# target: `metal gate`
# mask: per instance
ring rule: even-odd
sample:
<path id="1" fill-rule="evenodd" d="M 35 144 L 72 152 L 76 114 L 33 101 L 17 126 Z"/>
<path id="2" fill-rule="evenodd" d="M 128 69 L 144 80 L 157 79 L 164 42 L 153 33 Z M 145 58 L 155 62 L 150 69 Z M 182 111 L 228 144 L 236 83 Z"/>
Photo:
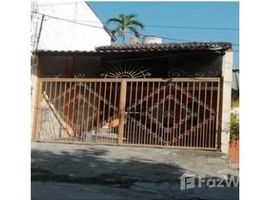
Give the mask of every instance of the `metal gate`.
<path id="1" fill-rule="evenodd" d="M 126 109 L 126 123 L 124 129 L 124 133 L 125 143 L 130 144 L 164 146 L 179 146 L 196 148 L 215 149 L 217 146 L 218 132 L 220 89 L 220 79 L 207 79 L 203 78 L 198 80 L 188 79 L 165 80 L 135 81 L 128 81 L 127 86 Z"/>
<path id="2" fill-rule="evenodd" d="M 100 79 L 101 80 L 91 79 L 50 79 L 46 78 L 40 80 L 38 104 L 38 112 L 36 116 L 35 139 L 39 141 L 53 141 L 62 142 L 66 141 L 71 142 L 86 142 L 117 143 L 118 137 L 118 129 L 119 103 L 120 81 L 116 80 L 111 80 L 111 81 Z"/>
<path id="3" fill-rule="evenodd" d="M 35 125 L 33 131 L 34 139 L 38 141 L 98 143 L 113 143 L 123 145 L 150 146 L 165 146 L 184 147 L 208 149 L 215 149 L 219 148 L 218 144 L 220 131 L 219 122 L 220 110 L 219 112 L 220 96 L 220 78 L 204 78 L 192 79 L 176 78 L 167 80 L 159 79 L 66 79 L 44 78 L 40 80 L 37 101 L 37 111 L 35 117 Z"/>

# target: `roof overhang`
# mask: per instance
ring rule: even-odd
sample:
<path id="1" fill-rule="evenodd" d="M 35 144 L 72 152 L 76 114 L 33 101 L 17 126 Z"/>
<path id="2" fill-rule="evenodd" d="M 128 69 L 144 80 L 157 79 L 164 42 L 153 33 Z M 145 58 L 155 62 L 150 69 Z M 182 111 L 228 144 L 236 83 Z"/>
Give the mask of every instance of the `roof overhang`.
<path id="1" fill-rule="evenodd" d="M 207 43 L 195 42 L 190 43 L 174 43 L 152 44 L 140 44 L 130 45 L 131 44 L 114 45 L 97 47 L 95 51 L 67 51 L 61 50 L 63 51 L 55 50 L 38 50 L 31 53 L 38 55 L 80 55 L 95 56 L 110 55 L 114 55 L 125 54 L 123 55 L 132 54 L 130 55 L 139 54 L 155 54 L 159 55 L 159 53 L 164 54 L 170 53 L 175 54 L 194 54 L 199 53 L 203 54 L 204 53 L 221 54 L 221 55 L 228 51 L 232 50 L 232 46 L 231 43 L 221 42 L 211 42 Z"/>
<path id="2" fill-rule="evenodd" d="M 201 51 L 214 52 L 219 51 L 223 52 L 232 49 L 232 47 L 231 43 L 223 42 L 191 42 L 189 43 L 164 43 L 160 44 L 156 43 L 152 44 L 128 44 L 114 45 L 97 47 L 95 52 L 104 53 L 129 53 L 148 52 L 186 52 Z"/>

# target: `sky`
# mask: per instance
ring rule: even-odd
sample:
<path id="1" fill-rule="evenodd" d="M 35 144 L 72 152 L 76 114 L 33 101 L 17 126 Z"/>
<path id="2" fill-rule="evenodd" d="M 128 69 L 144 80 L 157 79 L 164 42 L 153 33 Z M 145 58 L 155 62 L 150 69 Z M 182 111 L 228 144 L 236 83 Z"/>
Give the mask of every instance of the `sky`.
<path id="1" fill-rule="evenodd" d="M 120 14 L 136 14 L 138 20 L 142 22 L 145 26 L 145 29 L 140 32 L 143 35 L 154 35 L 170 39 L 163 39 L 163 42 L 176 42 L 199 41 L 211 42 L 216 41 L 230 42 L 233 44 L 234 54 L 234 63 L 233 68 L 235 69 L 239 68 L 239 2 L 87 2 L 94 11 L 101 21 L 105 22 L 110 18 L 118 16 Z M 149 25 L 164 26 L 174 26 L 172 27 L 152 27 Z"/>

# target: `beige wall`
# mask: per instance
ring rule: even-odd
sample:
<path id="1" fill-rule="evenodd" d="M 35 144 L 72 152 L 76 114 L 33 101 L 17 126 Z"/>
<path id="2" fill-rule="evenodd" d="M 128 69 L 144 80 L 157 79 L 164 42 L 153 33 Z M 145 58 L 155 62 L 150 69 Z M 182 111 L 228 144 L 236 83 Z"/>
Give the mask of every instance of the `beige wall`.
<path id="1" fill-rule="evenodd" d="M 33 121 L 35 113 L 35 107 L 36 107 L 35 103 L 36 101 L 37 85 L 38 75 L 37 77 L 38 72 L 37 70 L 38 60 L 38 56 L 32 55 L 31 58 L 31 132 L 33 132 Z"/>
<path id="2" fill-rule="evenodd" d="M 221 111 L 222 109 L 221 128 L 222 128 L 221 133 L 221 151 L 224 153 L 228 153 L 229 142 L 230 136 L 230 122 L 231 102 L 231 97 L 232 77 L 233 57 L 233 50 L 228 50 L 230 51 L 226 51 L 226 53 L 223 57 L 222 68 L 223 86 L 222 97 L 222 106 Z"/>

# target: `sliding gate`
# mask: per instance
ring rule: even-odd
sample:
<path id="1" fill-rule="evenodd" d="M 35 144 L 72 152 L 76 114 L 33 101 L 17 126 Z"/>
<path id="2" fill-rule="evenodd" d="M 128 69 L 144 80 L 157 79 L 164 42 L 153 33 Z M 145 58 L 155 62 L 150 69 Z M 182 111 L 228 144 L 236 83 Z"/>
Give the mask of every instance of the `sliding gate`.
<path id="1" fill-rule="evenodd" d="M 124 133 L 125 143 L 130 144 L 164 146 L 178 146 L 204 148 L 217 148 L 219 112 L 220 88 L 220 79 L 200 79 L 196 80 L 190 79 L 178 79 L 170 81 L 164 80 L 153 81 L 155 80 L 145 81 L 127 81 L 125 122 Z"/>
<path id="2" fill-rule="evenodd" d="M 221 86 L 220 78 L 203 78 L 193 79 L 177 78 L 165 80 L 163 79 L 53 79 L 44 78 L 40 80 L 39 94 L 37 98 L 37 111 L 35 116 L 34 139 L 38 141 L 68 142 L 99 143 L 113 143 L 123 145 L 148 146 L 164 146 L 185 147 L 205 149 L 215 149 L 220 148 L 218 144 L 220 129 L 219 125 L 220 113 L 219 107 L 221 96 L 220 90 Z"/>

